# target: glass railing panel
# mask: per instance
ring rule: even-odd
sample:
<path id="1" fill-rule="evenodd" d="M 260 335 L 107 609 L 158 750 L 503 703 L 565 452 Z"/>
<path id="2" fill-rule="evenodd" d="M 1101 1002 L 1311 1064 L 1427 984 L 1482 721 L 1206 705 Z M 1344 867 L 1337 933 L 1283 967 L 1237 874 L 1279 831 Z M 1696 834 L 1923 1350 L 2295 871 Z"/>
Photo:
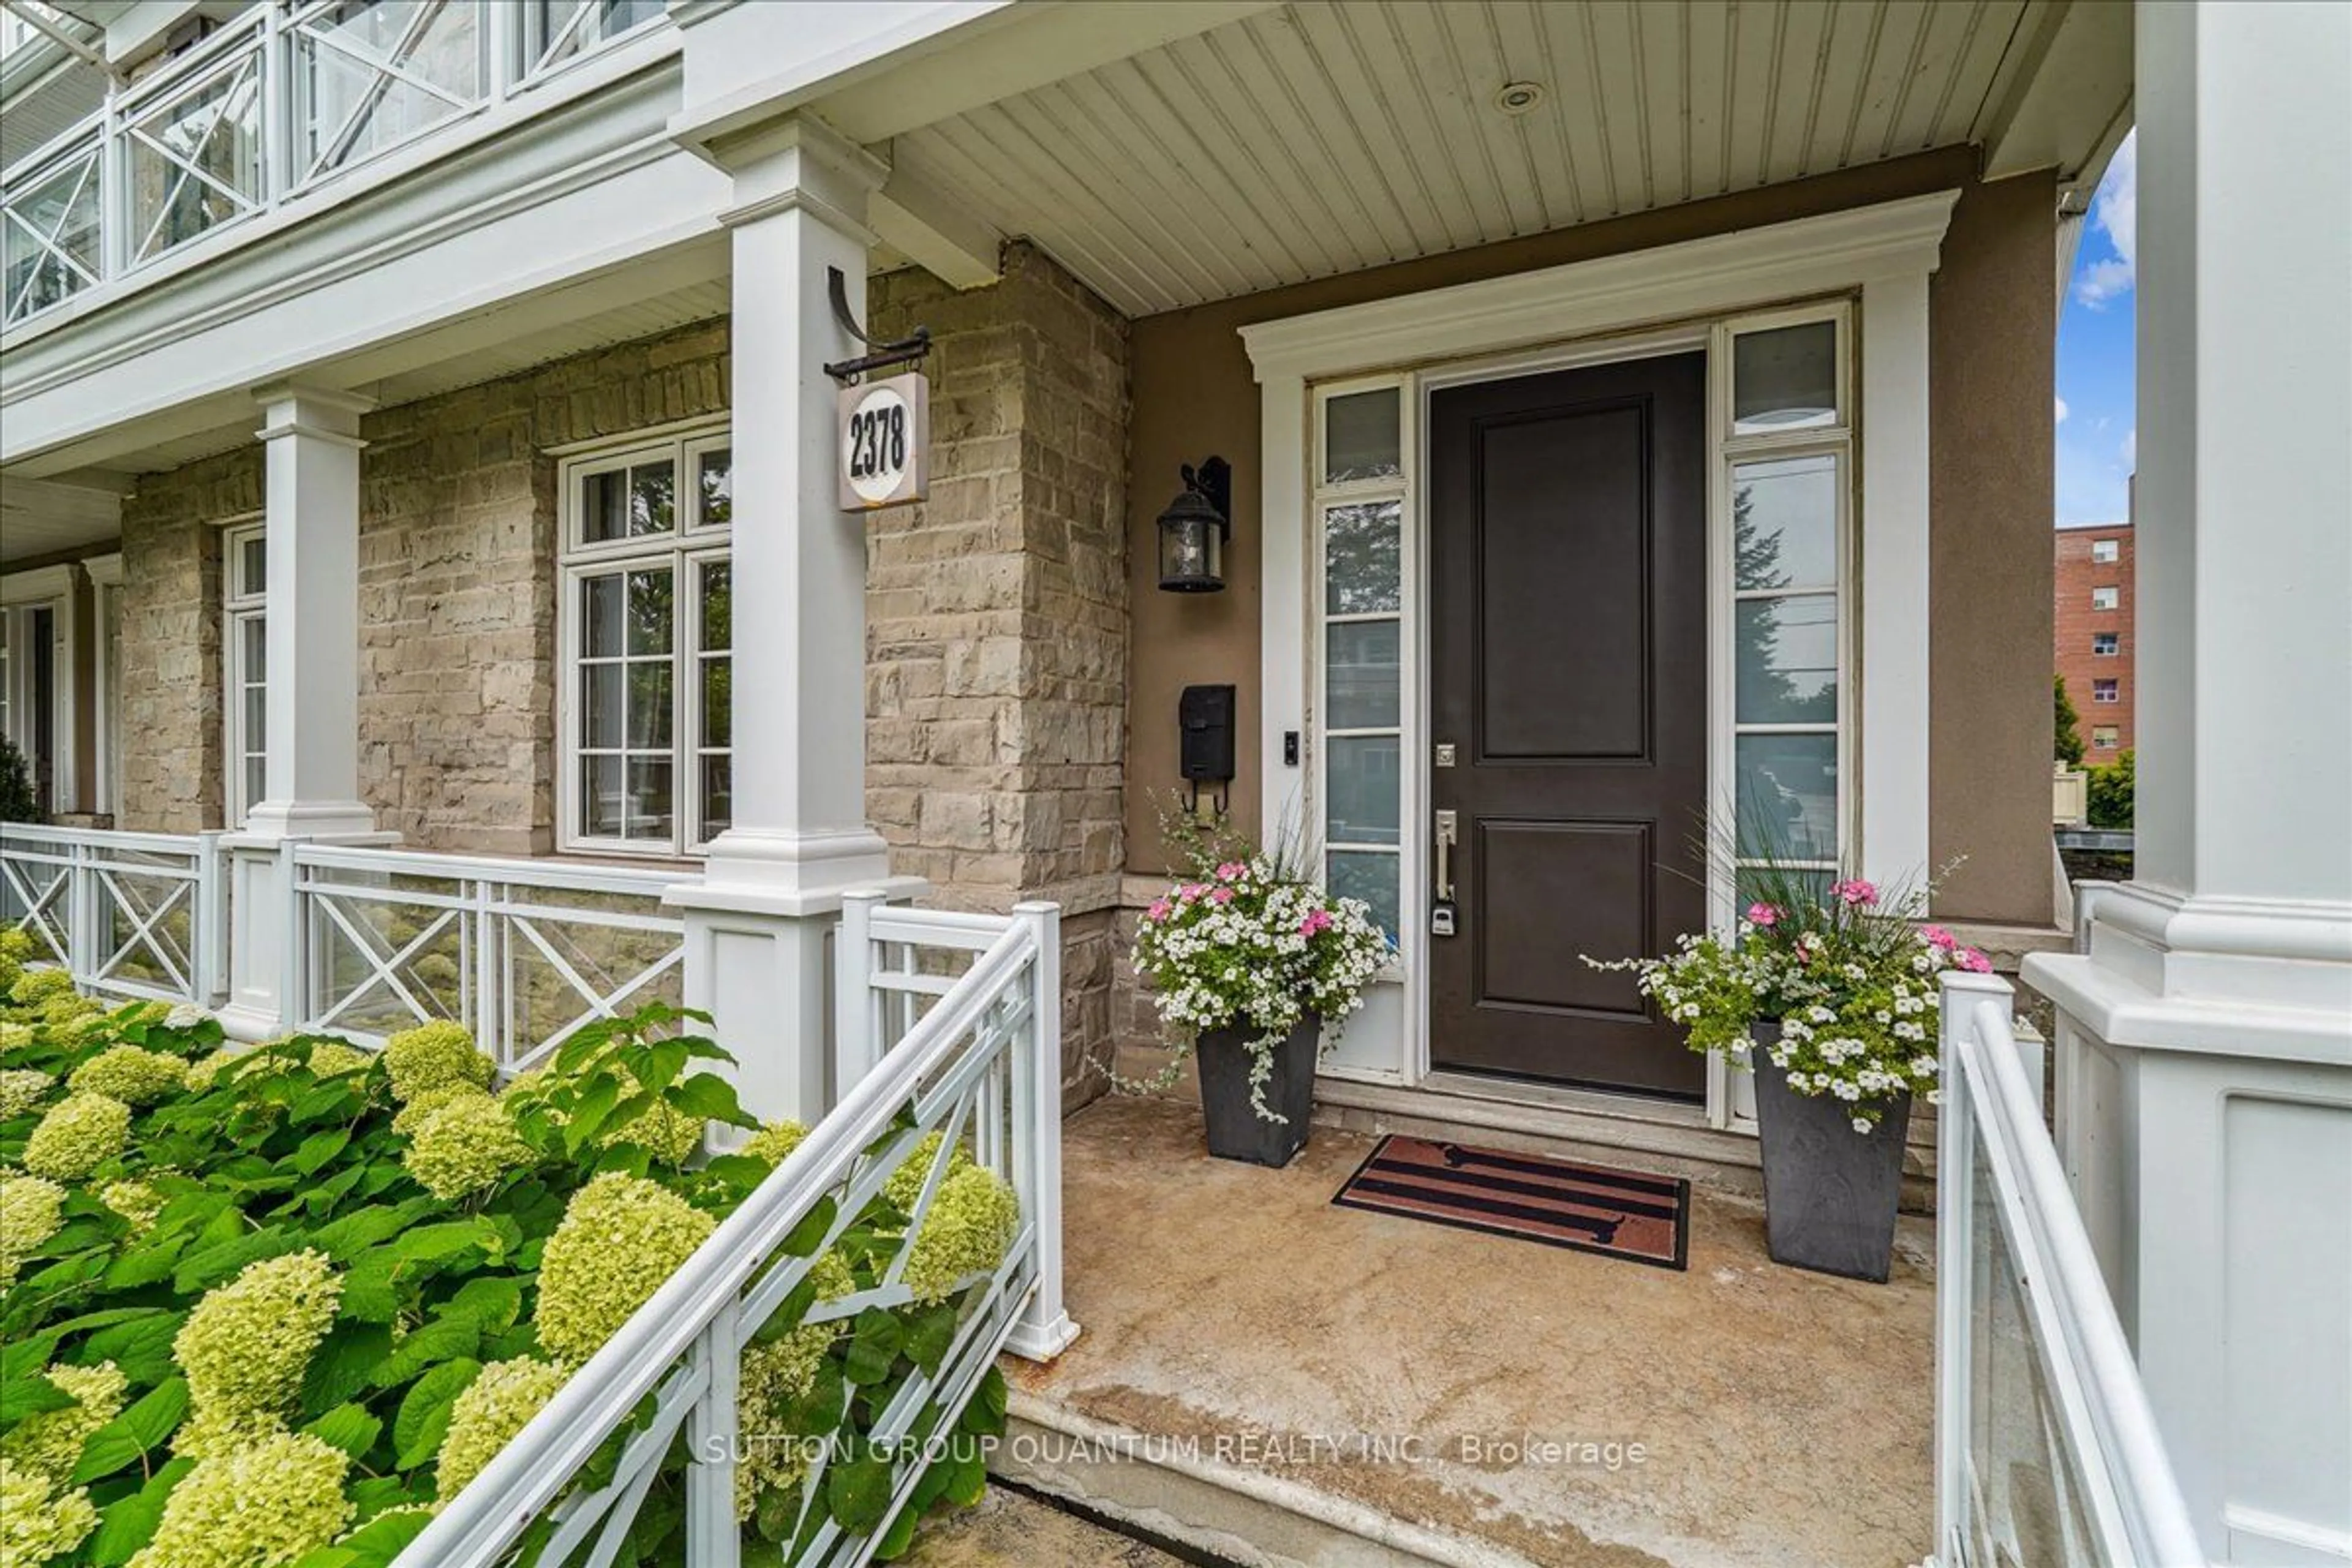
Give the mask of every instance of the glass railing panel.
<path id="1" fill-rule="evenodd" d="M 265 201 L 262 73 L 264 55 L 258 37 L 172 90 L 160 92 L 126 112 L 126 168 L 131 264 L 142 263 L 260 208 Z"/>
<path id="2" fill-rule="evenodd" d="M 488 34 L 480 0 L 326 0 L 297 10 L 291 17 L 291 108 L 295 128 L 293 179 L 297 186 L 366 161 L 468 110 L 487 96 Z"/>
<path id="3" fill-rule="evenodd" d="M 11 323 L 58 303 L 99 281 L 102 274 L 100 141 L 94 126 L 81 143 L 41 163 L 22 179 L 11 179 L 0 195 L 0 323 Z"/>

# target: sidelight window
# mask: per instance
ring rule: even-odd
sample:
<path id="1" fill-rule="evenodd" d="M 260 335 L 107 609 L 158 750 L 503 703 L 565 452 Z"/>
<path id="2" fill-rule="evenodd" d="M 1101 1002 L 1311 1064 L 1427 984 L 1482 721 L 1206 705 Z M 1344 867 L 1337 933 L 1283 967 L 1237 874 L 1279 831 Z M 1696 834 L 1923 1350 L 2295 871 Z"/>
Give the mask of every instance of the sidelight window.
<path id="1" fill-rule="evenodd" d="M 1718 427 L 1729 502 L 1728 739 L 1734 857 L 1742 872 L 1767 858 L 1831 877 L 1849 843 L 1848 733 L 1851 712 L 1848 584 L 1853 482 L 1849 319 L 1844 306 L 1832 306 L 1725 328 L 1731 361 L 1730 404 Z"/>
<path id="2" fill-rule="evenodd" d="M 564 660 L 558 703 L 563 746 L 564 846 L 572 849 L 669 855 L 696 853 L 731 822 L 731 583 L 728 548 L 731 510 L 731 462 L 723 433 L 650 440 L 565 463 Z"/>
<path id="3" fill-rule="evenodd" d="M 1403 657 L 1407 621 L 1407 587 L 1402 548 L 1410 479 L 1403 384 L 1392 380 L 1326 388 L 1318 394 L 1315 495 L 1320 571 L 1316 574 L 1320 667 L 1318 788 L 1325 873 L 1332 892 L 1365 900 L 1393 940 L 1400 929 L 1404 724 Z"/>
<path id="4" fill-rule="evenodd" d="M 254 521 L 227 527 L 222 534 L 224 606 L 223 633 L 226 747 L 226 821 L 241 826 L 248 813 L 266 798 L 267 717 L 267 542 L 264 523 Z"/>

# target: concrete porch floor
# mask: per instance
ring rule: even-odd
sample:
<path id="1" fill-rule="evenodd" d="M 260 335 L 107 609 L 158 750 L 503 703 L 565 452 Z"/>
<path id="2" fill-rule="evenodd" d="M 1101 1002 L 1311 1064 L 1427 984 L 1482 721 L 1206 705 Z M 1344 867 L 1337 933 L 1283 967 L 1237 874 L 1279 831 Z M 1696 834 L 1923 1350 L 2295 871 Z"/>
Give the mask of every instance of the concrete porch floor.
<path id="1" fill-rule="evenodd" d="M 1114 1097 L 1066 1123 L 1066 1294 L 1083 1337 L 1050 1368 L 1012 1361 L 1016 1441 L 999 1454 L 1004 1474 L 1244 1563 L 1633 1565 L 1889 1568 L 1923 1558 L 1932 1535 L 1933 1230 L 1906 1218 L 1892 1282 L 1879 1287 L 1779 1268 L 1767 1259 L 1759 1205 L 1696 1189 L 1686 1272 L 1333 1206 L 1328 1200 L 1370 1150 L 1371 1138 L 1321 1128 L 1290 1168 L 1276 1172 L 1208 1159 L 1194 1107 Z M 1527 1441 L 1613 1447 L 1535 1450 Z"/>

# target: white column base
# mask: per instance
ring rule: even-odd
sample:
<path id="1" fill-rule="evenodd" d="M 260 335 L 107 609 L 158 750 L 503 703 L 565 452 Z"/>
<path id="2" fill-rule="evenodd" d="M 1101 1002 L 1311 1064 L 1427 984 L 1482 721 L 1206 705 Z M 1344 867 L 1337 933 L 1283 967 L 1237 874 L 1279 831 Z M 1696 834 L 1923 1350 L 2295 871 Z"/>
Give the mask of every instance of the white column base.
<path id="1" fill-rule="evenodd" d="M 2352 1542 L 2352 1428 L 2343 1418 L 2352 1401 L 2352 1235 L 2340 1199 L 2352 1189 L 2352 908 L 2305 901 L 2179 897 L 2136 886 L 2088 890 L 2084 954 L 2028 956 L 2023 977 L 2058 1007 L 2056 1128 L 2060 1152 L 2200 1533 L 2217 1561 L 2272 1562 L 2316 1540 Z"/>
<path id="2" fill-rule="evenodd" d="M 672 887 L 663 901 L 686 914 L 683 994 L 688 1006 L 711 1015 L 713 1037 L 737 1058 L 733 1077 L 742 1105 L 763 1121 L 787 1118 L 813 1127 L 838 1100 L 842 1086 L 834 1081 L 833 997 L 830 946 L 845 891 L 878 890 L 893 900 L 907 901 L 930 890 L 922 879 L 886 875 L 872 875 L 817 882 L 814 872 L 871 865 L 862 852 L 840 853 L 856 840 L 882 841 L 873 834 L 803 836 L 730 832 L 714 844 L 706 879 Z M 835 852 L 814 855 L 790 853 L 815 839 Z"/>
<path id="3" fill-rule="evenodd" d="M 1055 1360 L 1070 1347 L 1080 1335 L 1079 1326 L 1064 1310 L 1044 1324 L 1034 1324 L 1025 1318 L 1016 1323 L 1007 1338 L 1004 1348 L 1010 1352 L 1032 1363 L 1046 1363 Z"/>
<path id="4" fill-rule="evenodd" d="M 247 1043 L 277 1038 L 291 1031 L 300 1021 L 290 1016 L 287 994 L 299 957 L 292 944 L 296 936 L 290 845 L 301 842 L 352 847 L 390 847 L 400 843 L 399 834 L 363 829 L 347 833 L 251 831 L 221 835 L 219 846 L 229 883 L 226 994 L 217 1016 L 227 1037 Z M 334 812 L 306 813 L 303 802 L 290 808 L 306 825 L 350 818 Z M 257 807 L 248 819 L 257 825 L 264 821 L 264 807 Z M 362 824 L 369 820 L 364 807 L 358 807 Z"/>

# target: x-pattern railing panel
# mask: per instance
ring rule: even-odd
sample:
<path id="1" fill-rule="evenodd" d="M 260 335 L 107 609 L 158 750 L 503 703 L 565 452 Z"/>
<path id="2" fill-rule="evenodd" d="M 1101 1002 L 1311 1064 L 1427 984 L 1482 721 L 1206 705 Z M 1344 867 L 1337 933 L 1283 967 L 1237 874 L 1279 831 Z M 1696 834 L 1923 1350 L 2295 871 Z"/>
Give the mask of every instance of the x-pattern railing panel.
<path id="1" fill-rule="evenodd" d="M 0 321 L 9 324 L 101 280 L 100 245 L 102 141 L 98 126 L 85 132 L 85 142 L 46 163 L 26 178 L 13 182 L 0 200 Z"/>
<path id="2" fill-rule="evenodd" d="M 219 61 L 213 69 L 126 119 L 134 235 L 130 259 L 142 262 L 233 219 L 260 209 L 265 201 L 260 111 L 265 51 L 258 31 L 248 46 Z"/>
<path id="3" fill-rule="evenodd" d="M 0 920 L 32 935 L 39 949 L 35 960 L 66 967 L 84 990 L 130 996 L 211 1003 L 215 981 L 204 962 L 209 923 L 217 918 L 217 856 L 213 837 L 134 834 L 11 825 L 0 830 Z"/>
<path id="4" fill-rule="evenodd" d="M 289 24 L 297 65 L 297 122 L 307 154 L 295 177 L 298 186 L 393 147 L 483 101 L 488 34 L 480 0 L 323 0 L 292 15 Z"/>

